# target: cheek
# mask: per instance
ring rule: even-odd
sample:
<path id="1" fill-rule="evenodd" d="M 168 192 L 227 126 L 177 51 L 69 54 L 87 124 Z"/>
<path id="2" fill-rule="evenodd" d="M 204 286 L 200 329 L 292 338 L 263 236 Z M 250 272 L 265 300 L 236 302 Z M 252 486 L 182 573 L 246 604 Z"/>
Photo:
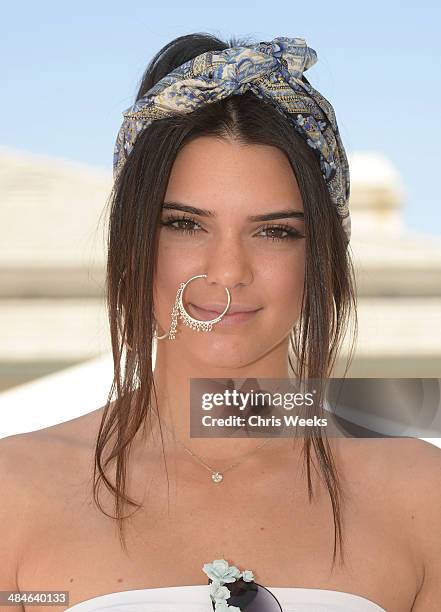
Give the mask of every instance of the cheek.
<path id="1" fill-rule="evenodd" d="M 158 248 L 157 259 L 157 263 L 154 276 L 154 301 L 155 311 L 159 317 L 166 315 L 176 296 L 177 289 L 181 281 L 182 275 L 181 266 L 184 266 L 185 258 L 174 258 L 172 252 L 160 242 Z M 170 264 L 173 260 L 173 265 Z"/>
<path id="2" fill-rule="evenodd" d="M 202 271 L 193 272 L 201 269 L 200 257 L 189 249 L 179 249 L 175 248 L 166 240 L 160 240 L 158 245 L 157 256 L 157 264 L 154 276 L 154 285 L 153 289 L 154 297 L 155 312 L 166 321 L 170 318 L 171 310 L 175 302 L 177 292 L 181 283 L 186 281 L 191 276 Z M 197 279 L 187 287 L 185 294 L 185 303 L 190 295 L 195 291 L 201 290 Z"/>
<path id="3" fill-rule="evenodd" d="M 273 265 L 265 270 L 265 277 L 262 282 L 268 292 L 266 301 L 268 305 L 274 305 L 280 316 L 282 310 L 288 317 L 292 317 L 293 312 L 297 313 L 300 307 L 303 294 L 305 273 L 305 263 L 304 248 L 296 249 L 295 253 L 291 255 L 282 261 L 277 261 L 277 265 Z"/>

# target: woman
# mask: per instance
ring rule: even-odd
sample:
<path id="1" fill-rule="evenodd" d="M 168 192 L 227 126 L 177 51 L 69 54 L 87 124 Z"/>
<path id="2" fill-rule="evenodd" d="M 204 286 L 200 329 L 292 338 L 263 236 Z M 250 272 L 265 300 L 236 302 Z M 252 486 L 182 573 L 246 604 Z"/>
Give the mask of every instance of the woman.
<path id="1" fill-rule="evenodd" d="M 115 149 L 115 180 L 110 213 L 107 289 L 115 375 L 107 406 L 60 425 L 2 440 L 3 527 L 0 572 L 2 590 L 68 590 L 70 600 L 57 608 L 81 612 L 103 610 L 201 611 L 209 609 L 256 612 L 312 610 L 396 612 L 438 610 L 441 593 L 440 536 L 439 449 L 417 440 L 400 440 L 328 438 L 320 428 L 306 429 L 304 439 L 190 438 L 190 380 L 207 378 L 207 390 L 238 387 L 243 379 L 329 379 L 351 313 L 355 314 L 353 276 L 349 253 L 349 174 L 332 107 L 302 75 L 317 59 L 303 39 L 279 38 L 255 45 L 196 34 L 177 38 L 159 52 L 147 68 L 134 105 L 125 116 Z"/>

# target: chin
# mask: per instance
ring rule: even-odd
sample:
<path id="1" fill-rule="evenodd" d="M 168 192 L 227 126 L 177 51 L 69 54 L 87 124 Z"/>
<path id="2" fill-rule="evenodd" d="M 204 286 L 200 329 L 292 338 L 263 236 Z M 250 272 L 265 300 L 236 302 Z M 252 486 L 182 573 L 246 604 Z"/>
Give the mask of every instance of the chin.
<path id="1" fill-rule="evenodd" d="M 257 351 L 253 341 L 248 342 L 242 338 L 239 342 L 237 338 L 233 339 L 231 337 L 220 338 L 215 340 L 208 346 L 206 346 L 202 352 L 196 351 L 202 361 L 209 367 L 218 367 L 228 369 L 242 368 L 258 360 L 261 355 L 261 350 Z"/>

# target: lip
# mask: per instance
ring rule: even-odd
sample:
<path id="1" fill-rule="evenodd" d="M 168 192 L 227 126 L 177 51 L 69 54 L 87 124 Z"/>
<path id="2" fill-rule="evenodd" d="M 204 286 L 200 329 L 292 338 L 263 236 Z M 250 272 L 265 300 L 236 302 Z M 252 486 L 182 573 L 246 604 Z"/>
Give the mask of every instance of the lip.
<path id="1" fill-rule="evenodd" d="M 203 310 L 212 314 L 220 314 L 225 310 L 225 305 L 221 305 L 213 303 L 211 303 L 203 306 L 194 304 L 191 305 L 201 310 Z M 237 313 L 248 312 L 254 312 L 260 309 L 252 306 L 244 306 L 234 305 L 229 308 L 225 316 Z"/>
<path id="2" fill-rule="evenodd" d="M 243 310 L 237 307 L 237 311 L 231 313 L 229 311 L 222 317 L 221 321 L 215 324 L 217 326 L 233 325 L 239 323 L 245 322 L 253 318 L 262 308 L 251 310 Z M 222 312 L 225 307 L 220 311 L 214 310 L 208 310 L 191 303 L 189 304 L 195 312 L 196 318 L 200 318 L 202 320 L 208 320 L 215 319 Z"/>

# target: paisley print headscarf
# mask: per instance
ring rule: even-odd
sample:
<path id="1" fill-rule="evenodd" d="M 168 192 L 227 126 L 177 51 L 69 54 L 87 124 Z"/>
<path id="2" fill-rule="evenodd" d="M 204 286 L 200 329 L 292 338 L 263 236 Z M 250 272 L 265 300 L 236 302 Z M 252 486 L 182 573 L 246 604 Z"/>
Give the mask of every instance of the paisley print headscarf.
<path id="1" fill-rule="evenodd" d="M 348 243 L 351 235 L 351 226 L 348 205 L 350 190 L 349 165 L 339 132 L 333 107 L 317 90 L 313 88 L 303 74 L 309 68 L 317 62 L 316 51 L 308 46 L 303 38 L 278 37 L 269 42 L 260 42 L 254 45 L 233 47 L 220 51 L 208 51 L 186 62 L 169 73 L 159 81 L 131 107 L 123 113 L 124 119 L 116 140 L 114 152 L 114 179 L 118 176 L 133 147 L 138 134 L 154 121 L 182 113 L 190 113 L 201 106 L 250 91 L 263 100 L 268 101 L 280 112 L 285 115 L 296 130 L 314 151 L 318 158 L 322 175 L 342 223 Z"/>

